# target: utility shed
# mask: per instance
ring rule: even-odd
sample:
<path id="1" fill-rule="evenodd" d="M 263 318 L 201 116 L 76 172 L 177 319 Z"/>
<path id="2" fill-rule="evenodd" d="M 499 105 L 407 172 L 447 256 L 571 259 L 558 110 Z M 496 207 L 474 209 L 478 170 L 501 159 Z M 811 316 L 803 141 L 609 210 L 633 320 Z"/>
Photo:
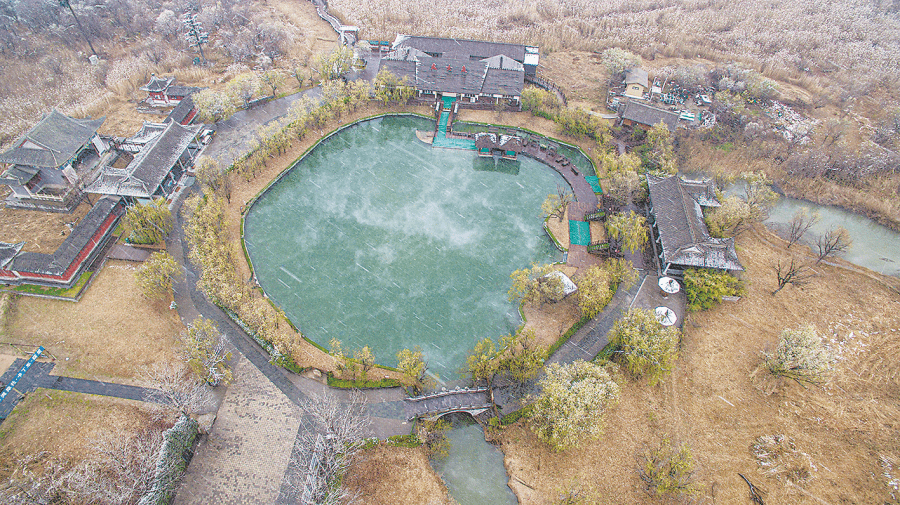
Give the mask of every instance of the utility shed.
<path id="1" fill-rule="evenodd" d="M 648 92 L 649 86 L 649 76 L 647 71 L 641 68 L 632 68 L 625 71 L 625 84 L 626 88 L 624 94 L 626 96 L 634 98 L 643 98 L 644 93 Z"/>
<path id="2" fill-rule="evenodd" d="M 714 188 L 709 181 L 687 181 L 678 176 L 660 177 L 648 175 L 648 180 L 653 224 L 656 229 L 657 241 L 660 246 L 660 259 L 664 269 L 664 275 L 673 270 L 678 271 L 688 267 L 710 268 L 729 271 L 739 271 L 744 270 L 737 257 L 733 238 L 714 238 L 710 236 L 703 218 L 702 207 L 716 207 L 720 205 L 715 196 Z"/>

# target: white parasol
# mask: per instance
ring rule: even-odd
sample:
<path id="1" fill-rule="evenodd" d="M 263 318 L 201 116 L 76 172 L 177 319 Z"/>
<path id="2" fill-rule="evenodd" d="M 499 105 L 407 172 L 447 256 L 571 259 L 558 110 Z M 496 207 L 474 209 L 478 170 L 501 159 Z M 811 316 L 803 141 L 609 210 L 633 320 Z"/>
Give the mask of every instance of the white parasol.
<path id="1" fill-rule="evenodd" d="M 671 326 L 675 324 L 677 320 L 677 317 L 674 311 L 668 307 L 660 306 L 661 307 L 656 307 L 655 312 L 657 319 L 662 325 L 667 326 Z"/>
<path id="2" fill-rule="evenodd" d="M 680 286 L 678 282 L 673 278 L 666 276 L 659 278 L 658 284 L 661 290 L 668 294 L 672 294 L 676 293 L 680 291 Z"/>

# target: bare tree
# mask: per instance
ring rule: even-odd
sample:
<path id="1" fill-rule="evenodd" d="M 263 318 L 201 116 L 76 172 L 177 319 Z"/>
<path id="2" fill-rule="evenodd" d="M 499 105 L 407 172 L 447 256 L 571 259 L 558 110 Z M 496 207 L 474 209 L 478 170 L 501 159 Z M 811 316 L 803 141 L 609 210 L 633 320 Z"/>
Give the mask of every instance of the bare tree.
<path id="1" fill-rule="evenodd" d="M 789 284 L 798 285 L 802 285 L 809 279 L 810 275 L 806 266 L 797 263 L 793 257 L 789 265 L 784 265 L 780 259 L 774 268 L 777 278 L 777 288 L 772 292 L 773 296 Z"/>
<path id="2" fill-rule="evenodd" d="M 93 445 L 98 457 L 87 460 L 73 470 L 68 477 L 68 483 L 75 494 L 87 499 L 92 503 L 115 504 L 135 503 L 152 488 L 156 467 L 157 456 L 163 443 L 162 431 L 154 427 L 146 427 L 131 437 L 122 437 L 119 433 L 103 432 Z"/>
<path id="3" fill-rule="evenodd" d="M 39 453 L 28 455 L 17 460 L 13 472 L 5 482 L 0 483 L 0 502 L 10 505 L 27 505 L 56 503 L 68 494 L 66 480 L 69 472 L 63 462 L 57 459 L 44 460 L 49 454 L 45 451 Z"/>
<path id="4" fill-rule="evenodd" d="M 818 255 L 816 263 L 820 262 L 826 257 L 841 252 L 845 252 L 853 243 L 848 231 L 844 228 L 839 226 L 828 230 L 817 241 Z"/>
<path id="5" fill-rule="evenodd" d="M 820 214 L 816 211 L 811 211 L 806 207 L 802 207 L 794 214 L 790 222 L 788 241 L 787 247 L 789 248 L 800 240 L 806 232 L 820 220 Z"/>
<path id="6" fill-rule="evenodd" d="M 145 370 L 142 374 L 154 387 L 146 401 L 172 407 L 187 415 L 194 413 L 200 413 L 210 408 L 213 402 L 213 397 L 209 387 L 200 380 L 196 376 L 188 367 L 183 364 L 157 363 Z"/>
<path id="7" fill-rule="evenodd" d="M 362 435 L 370 423 L 364 413 L 365 405 L 361 394 L 356 390 L 351 396 L 349 403 L 342 403 L 332 394 L 309 398 L 300 404 L 305 414 L 304 423 L 297 437 L 286 477 L 286 489 L 292 499 L 300 502 L 324 505 L 351 504 L 357 499 L 340 484 L 354 454 L 360 450 L 364 443 Z"/>

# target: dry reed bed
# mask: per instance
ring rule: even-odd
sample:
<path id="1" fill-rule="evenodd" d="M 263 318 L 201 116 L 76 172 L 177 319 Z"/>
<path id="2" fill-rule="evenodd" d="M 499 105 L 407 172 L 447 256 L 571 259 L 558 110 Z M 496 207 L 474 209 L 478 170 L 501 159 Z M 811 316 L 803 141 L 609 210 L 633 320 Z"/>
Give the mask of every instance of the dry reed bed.
<path id="1" fill-rule="evenodd" d="M 623 47 L 650 57 L 655 55 L 693 57 L 700 56 L 715 60 L 750 60 L 775 73 L 795 75 L 802 69 L 835 71 L 845 84 L 861 87 L 895 82 L 900 68 L 900 48 L 890 42 L 900 39 L 900 21 L 889 5 L 857 0 L 846 0 L 828 3 L 748 1 L 738 5 L 722 0 L 697 0 L 685 2 L 673 0 L 599 0 L 482 2 L 470 0 L 434 6 L 433 2 L 419 1 L 388 4 L 347 0 L 330 1 L 331 10 L 343 20 L 362 27 L 364 38 L 392 40 L 396 32 L 537 44 L 549 51 L 570 49 L 596 51 L 611 47 Z"/>
<path id="2" fill-rule="evenodd" d="M 682 355 L 669 379 L 656 389 L 631 380 L 623 387 L 621 404 L 611 411 L 602 440 L 562 454 L 553 454 L 519 423 L 501 436 L 511 481 L 523 504 L 550 503 L 560 490 L 576 487 L 594 490 L 598 503 L 657 503 L 641 491 L 634 455 L 666 434 L 691 445 L 697 464 L 696 480 L 702 486 L 695 503 L 746 503 L 748 486 L 736 475 L 742 473 L 768 491 L 766 503 L 880 503 L 888 499 L 888 489 L 882 474 L 881 456 L 897 461 L 900 432 L 895 421 L 900 415 L 900 363 L 895 358 L 900 349 L 900 315 L 894 310 L 898 294 L 869 276 L 826 265 L 815 266 L 814 282 L 801 287 L 789 287 L 774 297 L 775 278 L 771 264 L 790 255 L 781 240 L 758 228 L 738 238 L 739 254 L 747 269 L 749 292 L 743 299 L 691 317 L 686 325 Z M 832 380 L 823 387 L 773 381 L 758 369 L 762 351 L 773 349 L 782 328 L 811 322 L 840 354 Z M 793 438 L 812 477 L 795 485 L 763 473 L 749 447 L 759 436 L 780 434 Z"/>

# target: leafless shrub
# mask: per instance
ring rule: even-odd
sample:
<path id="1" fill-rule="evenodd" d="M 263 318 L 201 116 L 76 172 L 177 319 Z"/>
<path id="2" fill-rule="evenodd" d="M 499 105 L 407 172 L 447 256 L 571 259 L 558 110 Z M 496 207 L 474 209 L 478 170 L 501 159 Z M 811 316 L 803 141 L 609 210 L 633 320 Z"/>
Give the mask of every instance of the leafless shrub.
<path id="1" fill-rule="evenodd" d="M 98 457 L 87 461 L 76 467 L 68 476 L 68 484 L 75 494 L 93 502 L 107 504 L 125 504 L 136 503 L 140 497 L 151 489 L 155 472 L 157 455 L 163 442 L 162 431 L 154 427 L 148 427 L 128 438 L 116 433 L 103 433 L 93 444 Z"/>
<path id="2" fill-rule="evenodd" d="M 203 412 L 211 407 L 214 399 L 208 386 L 202 383 L 190 369 L 182 363 L 175 364 L 167 363 L 157 363 L 143 371 L 143 375 L 154 388 L 147 399 L 151 402 L 178 410 L 188 415 Z M 163 411 L 158 416 L 166 415 Z"/>
<path id="3" fill-rule="evenodd" d="M 58 502 L 66 497 L 68 493 L 67 482 L 68 471 L 65 464 L 61 460 L 49 458 L 49 454 L 45 451 L 40 453 L 25 456 L 16 461 L 16 465 L 11 475 L 6 482 L 0 483 L 0 501 L 10 505 L 47 505 Z"/>
<path id="4" fill-rule="evenodd" d="M 844 228 L 839 226 L 830 228 L 823 235 L 817 239 L 816 244 L 818 250 L 817 263 L 834 254 L 846 252 L 853 243 L 848 231 Z"/>
<path id="5" fill-rule="evenodd" d="M 796 484 L 809 480 L 812 476 L 812 472 L 815 468 L 809 455 L 798 450 L 792 438 L 779 434 L 777 435 L 761 435 L 751 446 L 751 451 L 756 459 L 760 469 L 763 474 L 788 481 Z"/>
<path id="6" fill-rule="evenodd" d="M 773 268 L 776 274 L 777 280 L 777 287 L 772 294 L 776 294 L 789 284 L 797 286 L 805 284 L 808 280 L 811 274 L 808 267 L 798 262 L 792 257 L 789 264 L 784 264 L 780 259 Z"/>
<path id="7" fill-rule="evenodd" d="M 305 499 L 309 503 L 331 505 L 355 503 L 357 497 L 351 494 L 340 484 L 354 454 L 362 447 L 364 442 L 362 436 L 370 423 L 364 413 L 364 399 L 358 391 L 351 395 L 349 403 L 342 403 L 332 393 L 307 399 L 300 405 L 305 415 L 294 448 L 285 478 L 286 489 L 290 499 Z"/>

